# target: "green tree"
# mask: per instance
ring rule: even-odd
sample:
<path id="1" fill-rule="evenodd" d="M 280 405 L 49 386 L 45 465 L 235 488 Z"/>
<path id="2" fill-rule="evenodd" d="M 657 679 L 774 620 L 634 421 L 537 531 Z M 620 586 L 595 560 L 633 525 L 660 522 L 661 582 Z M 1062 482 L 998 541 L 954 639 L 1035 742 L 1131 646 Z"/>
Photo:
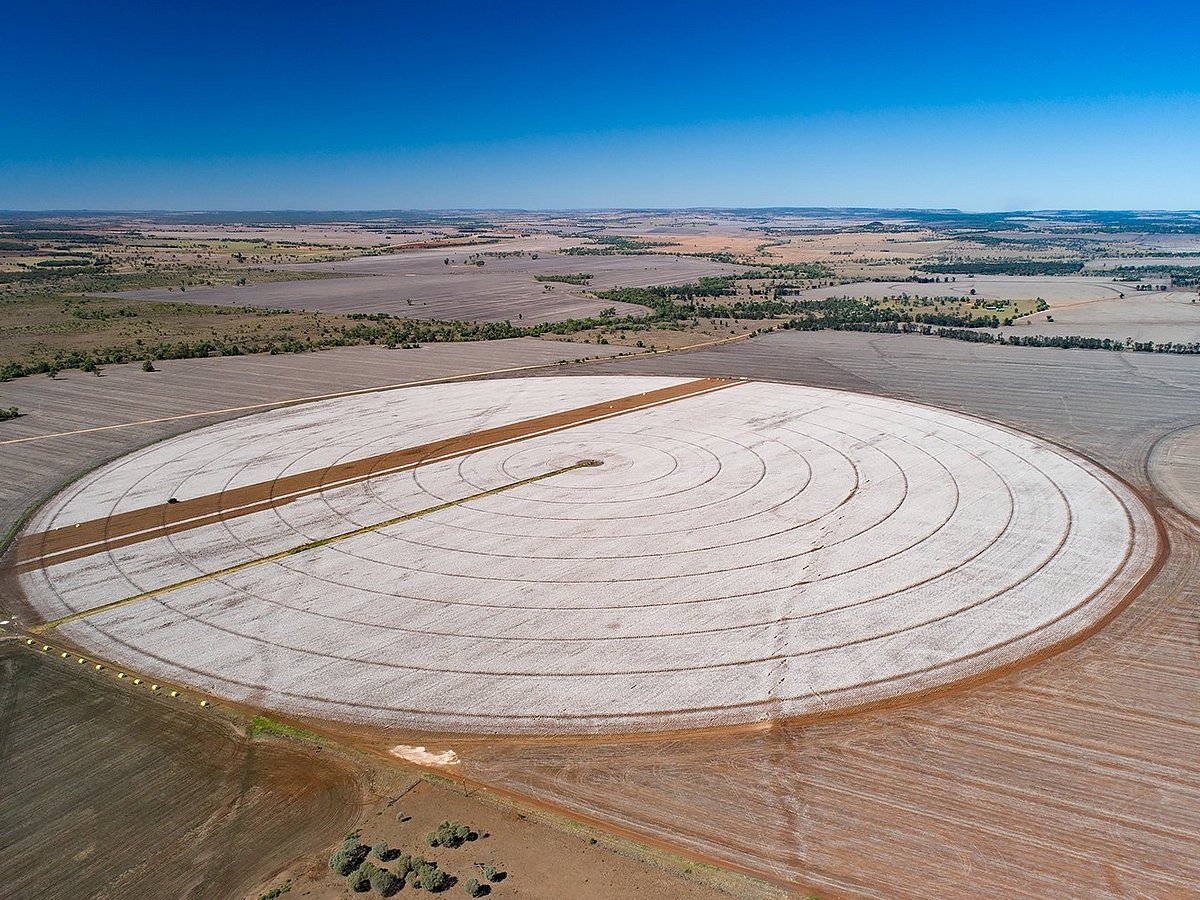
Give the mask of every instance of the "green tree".
<path id="1" fill-rule="evenodd" d="M 421 886 L 432 893 L 440 892 L 446 889 L 450 884 L 450 878 L 446 873 L 435 867 L 432 867 L 426 870 L 420 881 Z"/>
<path id="2" fill-rule="evenodd" d="M 474 840 L 477 836 L 469 827 L 458 822 L 446 820 L 442 822 L 435 831 L 427 833 L 426 842 L 432 847 L 444 846 L 450 848 L 455 848 L 470 840 Z"/>
<path id="3" fill-rule="evenodd" d="M 359 869 L 367 858 L 370 848 L 365 845 L 359 844 L 356 835 L 350 835 L 331 857 L 329 861 L 330 869 L 339 875 L 346 876 Z"/>
<path id="4" fill-rule="evenodd" d="M 379 894 L 385 897 L 389 897 L 396 893 L 400 890 L 403 883 L 397 876 L 387 869 L 377 869 L 370 879 L 370 886 Z"/>

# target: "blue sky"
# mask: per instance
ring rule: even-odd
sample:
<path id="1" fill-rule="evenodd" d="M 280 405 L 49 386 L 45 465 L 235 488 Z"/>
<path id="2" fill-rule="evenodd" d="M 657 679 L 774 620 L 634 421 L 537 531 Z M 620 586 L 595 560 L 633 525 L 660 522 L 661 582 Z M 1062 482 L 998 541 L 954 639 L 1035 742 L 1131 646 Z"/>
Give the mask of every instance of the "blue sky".
<path id="1" fill-rule="evenodd" d="M 870 0 L 856 4 L 760 3 L 107 3 L 9 4 L 0 27 L 8 85 L 0 95 L 0 208 L 185 209 L 563 208 L 637 206 L 910 206 L 984 210 L 1026 208 L 1200 208 L 1200 67 L 1190 46 L 1200 24 L 1200 3 L 1156 0 L 1133 4 L 1054 2 L 884 4 Z"/>

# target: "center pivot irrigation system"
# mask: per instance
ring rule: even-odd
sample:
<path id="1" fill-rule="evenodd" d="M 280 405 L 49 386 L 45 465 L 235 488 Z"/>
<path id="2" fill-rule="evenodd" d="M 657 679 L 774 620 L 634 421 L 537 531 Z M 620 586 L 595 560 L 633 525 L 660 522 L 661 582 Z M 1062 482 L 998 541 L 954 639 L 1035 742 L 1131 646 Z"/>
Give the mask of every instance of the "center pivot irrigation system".
<path id="1" fill-rule="evenodd" d="M 581 734 L 726 726 L 829 713 L 941 687 L 1043 654 L 1104 622 L 1153 567 L 1159 543 L 1153 516 L 1125 483 L 1073 453 L 1012 429 L 931 407 L 870 396 L 788 385 L 717 379 L 555 376 L 425 386 L 276 409 L 195 431 L 135 452 L 88 475 L 54 498 L 31 520 L 17 547 L 21 588 L 42 619 L 34 631 L 173 684 L 291 716 L 431 732 Z"/>

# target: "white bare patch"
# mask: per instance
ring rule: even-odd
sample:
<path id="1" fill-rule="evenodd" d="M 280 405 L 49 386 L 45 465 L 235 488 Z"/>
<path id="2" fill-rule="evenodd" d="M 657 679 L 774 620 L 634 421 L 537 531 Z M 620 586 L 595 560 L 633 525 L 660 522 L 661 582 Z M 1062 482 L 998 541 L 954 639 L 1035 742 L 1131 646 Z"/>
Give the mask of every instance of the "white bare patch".
<path id="1" fill-rule="evenodd" d="M 440 753 L 429 752 L 424 746 L 401 745 L 394 746 L 390 751 L 393 755 L 419 765 L 432 766 L 450 766 L 460 764 L 460 759 L 453 750 L 447 750 Z"/>

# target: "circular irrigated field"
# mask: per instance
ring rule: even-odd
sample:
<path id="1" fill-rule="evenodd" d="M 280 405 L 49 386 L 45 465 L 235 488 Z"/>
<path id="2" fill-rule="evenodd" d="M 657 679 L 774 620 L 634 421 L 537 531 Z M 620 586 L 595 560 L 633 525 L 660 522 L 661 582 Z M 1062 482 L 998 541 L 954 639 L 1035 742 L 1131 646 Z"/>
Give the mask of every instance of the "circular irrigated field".
<path id="1" fill-rule="evenodd" d="M 422 387 L 303 405 L 231 421 L 151 446 L 90 474 L 59 495 L 34 518 L 20 546 L 23 585 L 31 603 L 76 644 L 156 678 L 293 715 L 433 731 L 576 733 L 721 725 L 821 713 L 927 689 L 1006 665 L 1050 648 L 1104 620 L 1149 570 L 1157 552 L 1156 524 L 1136 495 L 1104 470 L 1038 439 L 961 415 L 888 399 L 778 384 L 642 377 L 552 377 Z"/>

